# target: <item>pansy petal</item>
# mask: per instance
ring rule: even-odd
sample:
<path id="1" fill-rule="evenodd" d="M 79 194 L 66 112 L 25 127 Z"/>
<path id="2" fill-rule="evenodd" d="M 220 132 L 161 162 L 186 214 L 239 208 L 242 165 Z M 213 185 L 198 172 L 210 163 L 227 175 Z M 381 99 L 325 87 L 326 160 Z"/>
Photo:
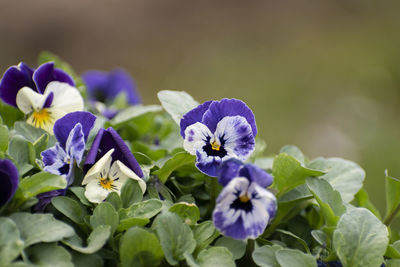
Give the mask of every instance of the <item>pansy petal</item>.
<path id="1" fill-rule="evenodd" d="M 107 197 L 109 193 L 109 191 L 103 188 L 100 184 L 99 180 L 91 180 L 86 186 L 84 195 L 85 195 L 88 200 L 93 203 L 100 203 L 104 201 Z"/>
<path id="2" fill-rule="evenodd" d="M 224 139 L 224 148 L 228 151 L 232 151 L 238 158 L 242 160 L 246 160 L 254 150 L 255 146 L 255 142 L 253 134 L 251 127 L 244 117 L 240 116 L 236 116 L 232 117 L 225 117 L 217 124 L 217 128 L 215 134 L 220 140 Z M 233 156 L 232 154 L 228 156 Z"/>
<path id="3" fill-rule="evenodd" d="M 217 172 L 218 181 L 222 186 L 226 186 L 231 180 L 239 176 L 243 176 L 244 175 L 239 175 L 239 171 L 244 166 L 243 162 L 235 158 L 231 158 L 222 162 L 222 164 L 218 167 Z"/>
<path id="4" fill-rule="evenodd" d="M 273 181 L 273 177 L 268 173 L 264 171 L 264 170 L 253 164 L 246 164 L 240 169 L 238 177 L 239 176 L 246 177 L 250 179 L 251 181 L 256 183 L 262 187 L 265 188 L 271 185 Z"/>
<path id="5" fill-rule="evenodd" d="M 115 96 L 121 93 L 125 93 L 127 98 L 127 102 L 132 105 L 141 103 L 141 99 L 136 89 L 136 85 L 134 81 L 128 73 L 122 69 L 115 69 L 110 72 L 109 77 L 111 81 L 111 87 L 109 92 Z"/>
<path id="6" fill-rule="evenodd" d="M 137 162 L 129 148 L 123 140 L 119 135 L 113 128 L 110 127 L 106 130 L 100 130 L 94 140 L 91 147 L 85 162 L 85 169 L 89 168 L 96 160 L 107 152 L 111 149 L 116 149 L 112 156 L 113 161 L 119 160 L 126 166 L 136 173 L 139 177 L 143 177 L 143 173 L 138 162 Z"/>
<path id="7" fill-rule="evenodd" d="M 197 151 L 201 149 L 205 146 L 207 141 L 211 139 L 213 135 L 207 127 L 203 124 L 199 122 L 197 122 L 187 127 L 185 131 L 185 137 L 183 145 L 184 149 L 189 153 L 193 155 L 195 155 Z"/>
<path id="8" fill-rule="evenodd" d="M 67 114 L 61 118 L 56 121 L 54 125 L 54 134 L 61 146 L 61 147 L 65 148 L 66 143 L 68 138 L 71 131 L 76 125 L 78 123 L 80 123 L 82 127 L 82 131 L 84 136 L 84 140 L 87 141 L 88 136 L 91 129 L 93 128 L 96 117 L 89 112 L 81 111 L 72 112 Z"/>
<path id="9" fill-rule="evenodd" d="M 14 195 L 17 189 L 19 182 L 19 177 L 18 170 L 16 167 L 10 160 L 6 159 L 0 159 L 0 206 L 1 206 L 7 203 Z"/>
<path id="10" fill-rule="evenodd" d="M 53 62 L 49 62 L 43 64 L 37 68 L 33 75 L 33 79 L 37 87 L 38 91 L 38 92 L 42 93 L 45 91 L 48 84 L 53 81 L 56 81 L 69 84 L 69 85 L 74 86 L 74 82 L 73 80 L 67 73 L 60 69 L 54 68 L 54 64 Z"/>
<path id="11" fill-rule="evenodd" d="M 72 161 L 72 157 L 78 164 L 81 162 L 84 152 L 85 148 L 85 140 L 84 135 L 82 129 L 82 125 L 79 123 L 77 123 L 74 128 L 70 131 L 69 136 L 66 143 L 66 151 L 68 155 L 71 159 Z"/>
<path id="12" fill-rule="evenodd" d="M 17 94 L 20 89 L 24 87 L 28 87 L 36 89 L 35 85 L 32 79 L 31 70 L 25 63 L 21 63 L 17 66 L 12 66 L 7 69 L 4 74 L 0 82 L 0 98 L 6 103 L 15 107 L 17 107 L 16 98 Z"/>
<path id="13" fill-rule="evenodd" d="M 105 177 L 109 172 L 111 165 L 112 158 L 111 155 L 114 151 L 114 149 L 111 149 L 90 168 L 84 178 L 82 182 L 82 185 L 88 184 L 91 180 L 97 180 L 101 177 Z"/>
<path id="14" fill-rule="evenodd" d="M 118 175 L 126 177 L 137 181 L 143 193 L 146 191 L 146 183 L 136 174 L 130 169 L 121 162 L 119 160 L 114 162 L 112 168 L 111 166 L 110 175 L 111 177 L 113 174 L 113 167 L 115 164 L 115 170 L 118 170 Z"/>
<path id="15" fill-rule="evenodd" d="M 92 100 L 96 100 L 104 103 L 108 96 L 108 93 L 106 88 L 109 87 L 109 81 L 107 72 L 101 71 L 91 70 L 93 71 L 88 71 L 83 74 L 82 77 L 83 80 L 86 85 L 88 94 Z"/>
<path id="16" fill-rule="evenodd" d="M 213 132 L 217 129 L 218 124 L 224 117 L 231 116 L 229 117 L 236 116 L 240 116 L 244 117 L 250 126 L 251 127 L 253 136 L 257 136 L 257 129 L 254 115 L 250 108 L 242 101 L 237 99 L 223 99 L 220 101 L 215 101 L 210 105 L 208 109 L 204 114 L 202 122 Z"/>
<path id="17" fill-rule="evenodd" d="M 64 150 L 60 147 L 58 143 L 56 143 L 56 145 L 46 150 L 41 153 L 42 159 L 45 166 L 44 169 L 47 172 L 52 173 L 58 175 L 67 175 L 69 172 L 69 164 L 64 160 L 68 157 Z"/>
<path id="18" fill-rule="evenodd" d="M 185 131 L 187 127 L 198 122 L 201 122 L 204 114 L 208 109 L 210 105 L 213 101 L 207 101 L 188 112 L 184 115 L 180 121 L 180 127 L 181 131 L 180 132 L 182 137 L 185 138 Z"/>
<path id="19" fill-rule="evenodd" d="M 196 154 L 196 167 L 202 172 L 209 176 L 213 177 L 217 176 L 217 170 L 223 159 L 219 157 L 215 156 L 208 156 L 206 152 L 199 150 Z"/>
<path id="20" fill-rule="evenodd" d="M 22 87 L 18 92 L 16 96 L 16 103 L 18 107 L 23 113 L 28 114 L 32 112 L 34 110 L 40 110 L 42 107 L 47 97 L 34 91 L 31 88 L 27 87 Z"/>
<path id="21" fill-rule="evenodd" d="M 84 106 L 83 99 L 78 90 L 74 87 L 66 83 L 54 81 L 48 84 L 43 94 L 46 96 L 52 92 L 54 93 L 53 103 L 51 107 L 53 111 L 59 113 L 64 113 L 59 117 L 57 119 L 63 116 L 68 113 L 76 111 L 82 111 Z"/>
<path id="22" fill-rule="evenodd" d="M 39 194 L 37 197 L 39 201 L 38 202 L 33 208 L 34 211 L 37 212 L 43 212 L 48 204 L 51 202 L 52 198 L 65 195 L 66 191 L 66 189 L 62 189 L 58 190 L 55 190 Z"/>

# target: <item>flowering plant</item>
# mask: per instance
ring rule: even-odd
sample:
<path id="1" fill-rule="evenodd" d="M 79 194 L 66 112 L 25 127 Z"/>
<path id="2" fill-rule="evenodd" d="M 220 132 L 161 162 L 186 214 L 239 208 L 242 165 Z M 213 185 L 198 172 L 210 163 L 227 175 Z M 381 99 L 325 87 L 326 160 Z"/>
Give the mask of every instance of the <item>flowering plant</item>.
<path id="1" fill-rule="evenodd" d="M 0 82 L 0 240 L 0 266 L 256 266 L 290 267 L 297 266 L 398 266 L 400 261 L 400 236 L 397 228 L 390 226 L 400 210 L 400 181 L 386 174 L 386 213 L 383 217 L 370 201 L 363 187 L 366 172 L 356 163 L 340 158 L 322 158 L 308 159 L 297 146 L 287 145 L 274 155 L 266 155 L 264 142 L 257 135 L 256 117 L 249 106 L 237 99 L 211 100 L 200 104 L 184 91 L 162 91 L 157 94 L 161 105 L 142 105 L 133 79 L 120 69 L 110 72 L 88 71 L 81 80 L 68 65 L 52 54 L 46 53 L 40 56 L 39 68 L 32 69 L 23 63 L 7 68 Z"/>

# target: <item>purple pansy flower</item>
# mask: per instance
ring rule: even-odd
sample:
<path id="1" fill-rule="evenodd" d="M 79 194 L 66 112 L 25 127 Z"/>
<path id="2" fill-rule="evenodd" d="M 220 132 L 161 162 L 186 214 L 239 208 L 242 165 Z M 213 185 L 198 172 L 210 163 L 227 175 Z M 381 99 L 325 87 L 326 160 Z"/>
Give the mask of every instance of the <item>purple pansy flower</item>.
<path id="1" fill-rule="evenodd" d="M 41 153 L 44 165 L 44 170 L 51 173 L 65 176 L 67 181 L 68 186 L 72 184 L 73 180 L 73 167 L 75 163 L 80 164 L 85 150 L 85 146 L 90 130 L 93 128 L 96 118 L 92 113 L 79 111 L 77 112 L 70 113 L 55 122 L 54 128 L 54 133 L 57 141 L 56 145 L 46 150 Z M 49 203 L 54 196 L 65 194 L 66 189 L 65 189 L 48 192 L 38 195 L 40 201 L 36 207 L 36 210 L 43 210 L 45 206 Z"/>
<path id="2" fill-rule="evenodd" d="M 271 177 L 260 169 L 253 165 L 251 167 L 235 160 L 227 160 L 222 163 L 219 173 L 220 177 L 219 181 L 225 186 L 218 197 L 216 202 L 216 206 L 213 213 L 213 220 L 216 227 L 222 234 L 237 239 L 255 239 L 263 233 L 268 224 L 275 215 L 277 207 L 277 202 L 276 198 L 272 193 L 265 189 L 265 185 L 271 184 Z"/>
<path id="3" fill-rule="evenodd" d="M 35 127 L 43 129 L 53 134 L 53 126 L 56 120 L 70 112 L 83 110 L 83 100 L 78 90 L 74 87 L 74 83 L 71 77 L 66 73 L 60 69 L 54 68 L 54 63 L 50 62 L 41 65 L 35 70 L 21 62 L 18 66 L 12 66 L 6 70 L 0 82 L 0 98 L 6 103 L 18 108 L 24 113 L 29 115 L 27 122 Z"/>
<path id="4" fill-rule="evenodd" d="M 110 192 L 116 192 L 119 194 L 122 186 L 128 179 L 132 179 L 136 180 L 144 193 L 146 189 L 146 184 L 141 177 L 143 177 L 143 173 L 138 163 L 128 147 L 116 131 L 111 127 L 107 129 L 100 129 L 95 138 L 87 156 L 84 168 L 87 172 L 82 184 L 86 186 L 85 196 L 93 203 L 99 203 L 103 201 Z"/>
<path id="5" fill-rule="evenodd" d="M 141 99 L 136 89 L 135 82 L 127 72 L 121 69 L 115 69 L 110 72 L 106 72 L 94 70 L 88 71 L 82 75 L 82 77 L 87 87 L 88 95 L 93 102 L 93 104 L 105 117 L 110 118 L 114 117 L 118 111 L 114 109 L 108 108 L 102 103 L 111 104 L 117 95 L 124 93 L 129 104 L 133 105 L 141 103 Z"/>
<path id="6" fill-rule="evenodd" d="M 240 100 L 234 99 L 223 99 L 220 101 L 209 101 L 202 104 L 185 114 L 180 122 L 181 134 L 184 139 L 184 148 L 191 154 L 196 156 L 196 165 L 200 171 L 210 176 L 216 176 L 216 172 L 218 167 L 222 161 L 232 157 L 242 160 L 246 160 L 254 150 L 255 146 L 255 138 L 257 131 L 254 115 L 248 106 Z"/>
<path id="7" fill-rule="evenodd" d="M 18 170 L 16 167 L 10 160 L 6 159 L 0 159 L 0 207 L 6 204 L 11 200 L 15 193 L 18 187 L 19 181 L 19 177 Z"/>

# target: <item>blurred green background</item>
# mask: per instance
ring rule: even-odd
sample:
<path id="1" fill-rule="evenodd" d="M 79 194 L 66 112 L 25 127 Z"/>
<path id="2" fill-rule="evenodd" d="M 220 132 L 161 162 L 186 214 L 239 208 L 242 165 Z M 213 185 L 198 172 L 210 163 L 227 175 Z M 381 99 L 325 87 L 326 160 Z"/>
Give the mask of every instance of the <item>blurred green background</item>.
<path id="1" fill-rule="evenodd" d="M 164 1 L 144 0 L 136 1 L 102 0 L 93 1 L 81 0 L 58 1 L 50 0 L 0 1 L 0 71 L 4 72 L 7 67 L 23 61 L 35 67 L 37 55 L 43 50 L 52 51 L 68 62 L 80 73 L 88 69 L 110 70 L 117 66 L 125 68 L 133 75 L 146 104 L 157 103 L 156 92 L 162 89 L 185 90 L 201 101 L 226 97 L 243 99 L 253 110 L 258 123 L 259 133 L 268 143 L 268 153 L 277 153 L 283 144 L 296 144 L 311 158 L 318 156 L 337 156 L 356 161 L 367 171 L 366 187 L 374 203 L 384 211 L 384 170 L 388 169 L 391 176 L 400 177 L 400 1 L 313 1 L 309 0 L 277 1 Z"/>

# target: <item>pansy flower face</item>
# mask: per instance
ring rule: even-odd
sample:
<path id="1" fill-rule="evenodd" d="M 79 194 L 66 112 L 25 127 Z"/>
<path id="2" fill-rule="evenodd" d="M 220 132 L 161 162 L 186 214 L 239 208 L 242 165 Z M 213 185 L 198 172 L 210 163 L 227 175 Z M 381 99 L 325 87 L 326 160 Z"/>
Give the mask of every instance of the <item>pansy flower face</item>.
<path id="1" fill-rule="evenodd" d="M 277 207 L 277 201 L 275 197 L 272 193 L 265 189 L 264 185 L 271 184 L 272 180 L 269 176 L 260 169 L 256 169 L 254 165 L 249 167 L 248 165 L 241 164 L 232 160 L 228 160 L 222 164 L 219 174 L 226 177 L 223 179 L 219 179 L 225 186 L 217 199 L 215 208 L 213 214 L 213 220 L 216 227 L 222 234 L 237 239 L 254 239 L 262 234 L 270 221 L 275 215 Z"/>
<path id="2" fill-rule="evenodd" d="M 46 150 L 41 153 L 44 165 L 44 170 L 50 173 L 66 176 L 68 186 L 72 184 L 73 180 L 73 170 L 74 164 L 79 164 L 82 160 L 85 149 L 85 145 L 90 131 L 94 125 L 96 118 L 95 116 L 88 112 L 81 112 L 76 112 L 70 113 L 55 122 L 54 128 L 54 133 L 57 141 L 56 145 Z M 43 210 L 45 206 L 49 203 L 54 196 L 62 195 L 65 194 L 65 190 L 55 190 L 38 195 L 39 201 L 38 205 L 34 208 L 37 210 Z"/>
<path id="3" fill-rule="evenodd" d="M 114 153 L 114 149 L 111 149 L 91 167 L 84 178 L 82 184 L 86 186 L 85 195 L 87 199 L 91 202 L 96 203 L 100 203 L 105 200 L 110 192 L 115 192 L 120 195 L 121 188 L 128 179 L 133 179 L 137 181 L 143 193 L 145 192 L 146 188 L 146 183 L 135 173 L 121 162 L 122 161 L 117 160 L 112 163 L 112 154 Z"/>
<path id="4" fill-rule="evenodd" d="M 184 148 L 191 154 L 196 156 L 196 165 L 200 171 L 210 176 L 216 176 L 216 172 L 218 167 L 222 161 L 232 157 L 242 160 L 246 160 L 254 150 L 255 144 L 254 138 L 257 132 L 254 115 L 247 105 L 242 101 L 235 99 L 223 99 L 220 101 L 210 101 L 206 102 L 185 114 L 180 122 L 181 130 L 181 134 L 184 139 Z"/>
<path id="5" fill-rule="evenodd" d="M 54 64 L 50 62 L 39 66 L 36 70 L 30 69 L 26 64 L 21 63 L 17 66 L 10 67 L 4 74 L 0 84 L 0 96 L 4 102 L 19 108 L 22 112 L 28 115 L 27 122 L 35 127 L 43 129 L 50 133 L 53 133 L 53 126 L 56 120 L 70 112 L 83 110 L 83 100 L 78 90 L 74 87 L 74 83 L 71 77 L 62 70 L 54 68 Z"/>
<path id="6" fill-rule="evenodd" d="M 0 207 L 4 205 L 9 202 L 14 195 L 18 187 L 19 181 L 18 177 L 19 177 L 17 168 L 16 167 L 10 160 L 6 159 L 0 159 Z"/>
<path id="7" fill-rule="evenodd" d="M 116 115 L 118 111 L 114 109 L 107 108 L 104 104 L 111 104 L 117 95 L 124 93 L 128 104 L 133 105 L 141 103 L 141 99 L 136 88 L 135 82 L 127 72 L 121 69 L 115 69 L 110 72 L 96 71 L 97 70 L 88 71 L 82 75 L 82 77 L 87 87 L 89 97 L 95 108 L 99 110 L 104 116 L 110 119 Z"/>

